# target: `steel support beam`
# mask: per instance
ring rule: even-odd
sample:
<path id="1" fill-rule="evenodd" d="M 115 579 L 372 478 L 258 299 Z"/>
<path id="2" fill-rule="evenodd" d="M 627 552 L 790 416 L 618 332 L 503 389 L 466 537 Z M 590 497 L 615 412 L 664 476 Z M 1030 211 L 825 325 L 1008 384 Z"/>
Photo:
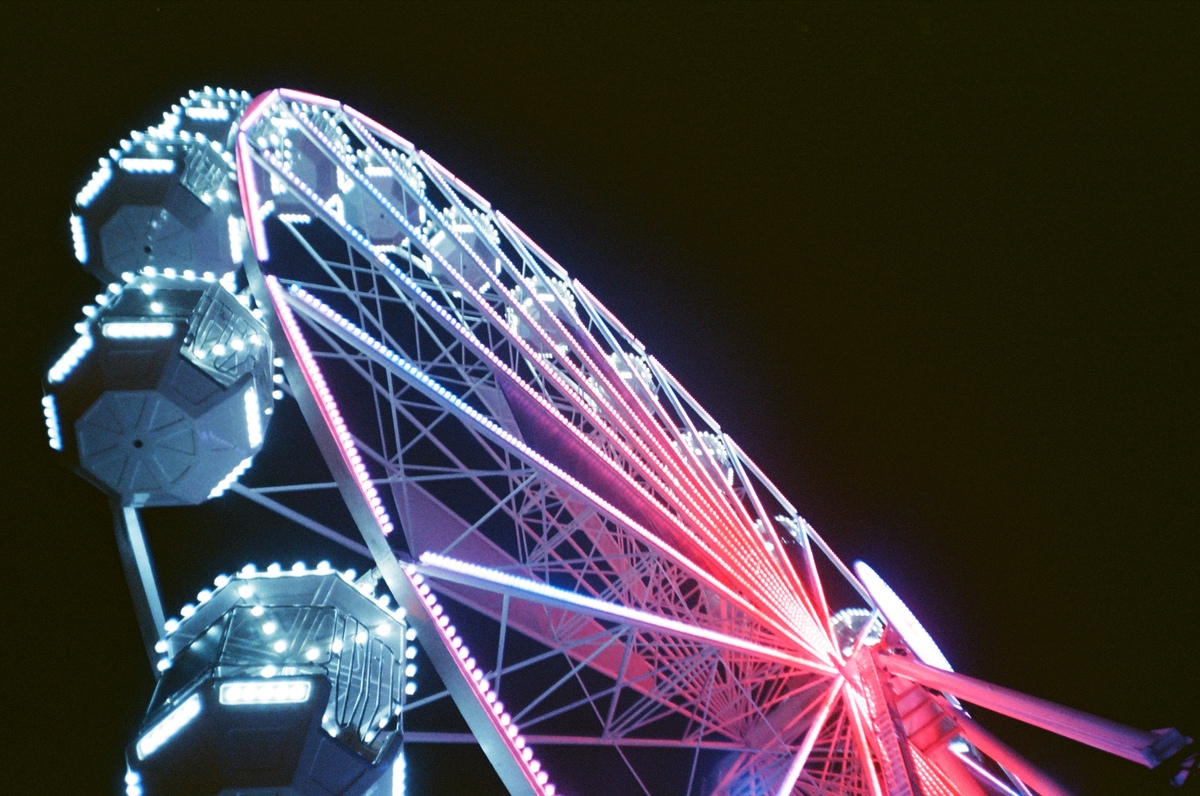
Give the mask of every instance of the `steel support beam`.
<path id="1" fill-rule="evenodd" d="M 882 655 L 878 658 L 885 668 L 893 674 L 933 689 L 950 694 L 962 700 L 1030 724 L 1151 768 L 1189 744 L 1191 740 L 1172 728 L 1151 732 L 1138 729 L 968 676 L 931 667 L 906 656 Z"/>
<path id="2" fill-rule="evenodd" d="M 113 501 L 111 507 L 118 550 L 133 603 L 141 635 L 152 670 L 156 678 L 161 674 L 156 665 L 161 656 L 154 647 L 165 637 L 165 616 L 152 562 L 139 515 L 136 508 Z"/>
<path id="3" fill-rule="evenodd" d="M 1072 796 L 1071 792 L 1062 787 L 1058 782 L 961 711 L 955 711 L 960 728 L 969 741 L 980 751 L 1028 784 L 1041 796 Z"/>

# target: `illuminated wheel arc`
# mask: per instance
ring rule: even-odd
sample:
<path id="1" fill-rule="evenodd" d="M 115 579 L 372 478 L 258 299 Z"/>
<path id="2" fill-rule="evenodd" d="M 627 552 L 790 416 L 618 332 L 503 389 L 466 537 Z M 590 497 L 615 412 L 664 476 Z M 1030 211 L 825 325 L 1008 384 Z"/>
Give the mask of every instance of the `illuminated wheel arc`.
<path id="1" fill-rule="evenodd" d="M 603 306 L 509 221 L 426 154 L 355 110 L 311 95 L 277 89 L 254 100 L 238 125 L 238 181 L 256 263 L 246 264 L 252 290 L 268 313 L 291 388 L 376 564 L 417 628 L 439 677 L 510 792 L 553 794 L 554 750 L 560 746 L 608 748 L 624 763 L 632 790 L 697 793 L 883 793 L 871 695 L 840 652 L 812 556 L 815 536 L 786 500 L 669 374 Z M 645 747 L 681 758 L 681 780 L 664 785 L 638 755 Z M 471 612 L 495 620 L 498 635 L 480 629 Z M 856 590 L 862 585 L 833 557 Z"/>

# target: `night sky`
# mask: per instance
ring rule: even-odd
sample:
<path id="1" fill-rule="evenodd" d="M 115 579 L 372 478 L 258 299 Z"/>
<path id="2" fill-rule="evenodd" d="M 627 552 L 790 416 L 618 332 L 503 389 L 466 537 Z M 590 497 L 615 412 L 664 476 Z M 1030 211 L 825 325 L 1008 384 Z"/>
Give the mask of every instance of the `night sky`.
<path id="1" fill-rule="evenodd" d="M 846 559 L 866 559 L 914 609 L 958 670 L 1146 729 L 1169 726 L 1200 735 L 1198 400 L 1200 259 L 1200 5 L 1149 5 L 556 5 L 162 4 L 5 4 L 0 36 L 4 98 L 3 214 L 8 308 L 4 313 L 6 657 L 4 791 L 14 793 L 116 794 L 129 742 L 152 689 L 102 494 L 53 461 L 40 424 L 41 377 L 71 341 L 79 309 L 98 288 L 72 259 L 66 214 L 97 159 L 132 128 L 145 129 L 186 89 L 213 84 L 257 92 L 282 85 L 334 97 L 363 110 L 424 148 L 514 220 L 607 304 L 685 385 Z M 250 553 L 259 562 L 318 558 L 311 536 L 263 536 L 230 501 L 185 521 L 161 510 L 148 519 L 170 609 Z M 1080 794 L 1171 793 L 1163 775 L 977 710 L 981 721 Z M 479 751 L 440 750 L 417 784 L 432 793 L 499 793 Z"/>

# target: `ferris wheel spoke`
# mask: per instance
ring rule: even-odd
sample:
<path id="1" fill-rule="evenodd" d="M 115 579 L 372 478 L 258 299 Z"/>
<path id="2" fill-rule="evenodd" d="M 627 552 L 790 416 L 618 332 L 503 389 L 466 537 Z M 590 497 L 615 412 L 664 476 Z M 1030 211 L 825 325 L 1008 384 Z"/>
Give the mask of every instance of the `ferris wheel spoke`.
<path id="1" fill-rule="evenodd" d="M 688 625 L 679 621 L 547 585 L 541 582 L 498 571 L 438 554 L 424 553 L 419 558 L 421 565 L 418 569 L 425 575 L 487 590 L 521 596 L 541 603 L 584 613 L 599 618 L 629 624 L 648 630 L 661 632 L 768 660 L 815 673 L 833 674 L 833 669 L 818 662 L 800 657 L 794 652 L 768 647 L 715 631 Z"/>

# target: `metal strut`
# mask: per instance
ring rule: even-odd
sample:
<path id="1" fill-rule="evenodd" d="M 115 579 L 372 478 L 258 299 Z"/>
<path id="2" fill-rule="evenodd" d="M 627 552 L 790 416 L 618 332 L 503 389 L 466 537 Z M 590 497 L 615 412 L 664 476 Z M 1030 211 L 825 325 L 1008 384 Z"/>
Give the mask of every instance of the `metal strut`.
<path id="1" fill-rule="evenodd" d="M 161 657 L 155 647 L 165 636 L 165 616 L 152 562 L 139 515 L 135 507 L 122 505 L 114 499 L 111 504 L 116 541 L 143 641 L 150 664 L 156 678 L 161 675 L 155 663 Z"/>
<path id="2" fill-rule="evenodd" d="M 1190 744 L 1192 740 L 1172 728 L 1153 731 L 1145 731 L 964 675 L 932 667 L 904 656 L 882 655 L 878 658 L 891 673 L 930 688 L 951 694 L 962 700 L 1030 724 L 1143 765 L 1152 768 Z"/>

